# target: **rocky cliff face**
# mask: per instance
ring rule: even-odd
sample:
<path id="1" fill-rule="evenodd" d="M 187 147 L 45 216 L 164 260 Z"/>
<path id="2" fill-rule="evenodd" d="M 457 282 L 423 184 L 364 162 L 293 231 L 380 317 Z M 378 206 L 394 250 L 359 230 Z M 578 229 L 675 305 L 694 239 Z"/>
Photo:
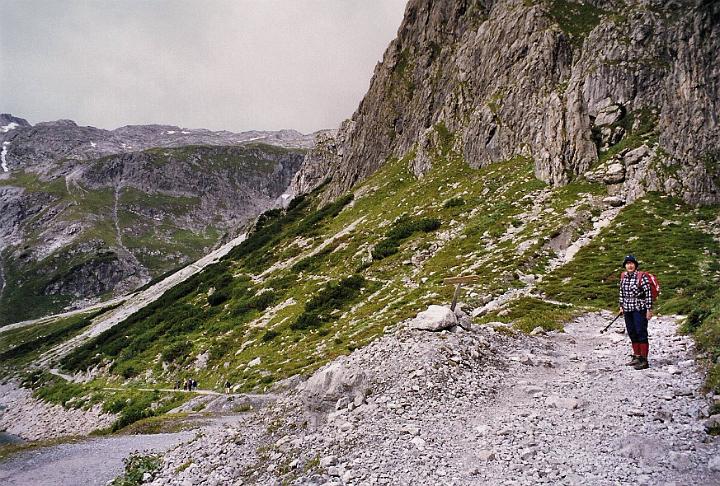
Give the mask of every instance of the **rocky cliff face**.
<path id="1" fill-rule="evenodd" d="M 390 158 L 407 156 L 415 175 L 422 175 L 432 163 L 434 150 L 452 147 L 461 153 L 468 164 L 478 167 L 524 154 L 534 159 L 536 177 L 558 186 L 579 177 L 604 178 L 610 191 L 630 201 L 651 189 L 681 196 L 691 203 L 720 203 L 720 124 L 720 68 L 715 54 L 720 48 L 720 4 L 711 1 L 601 0 L 578 2 L 563 0 L 454 0 L 445 2 L 410 0 L 399 33 L 376 68 L 369 90 L 351 120 L 344 122 L 335 138 L 324 140 L 308 158 L 293 185 L 294 192 L 305 192 L 332 174 L 327 197 L 336 196 L 374 172 Z"/>
<path id="2" fill-rule="evenodd" d="M 79 127 L 69 120 L 33 125 L 5 114 L 0 118 L 4 165 L 0 173 L 0 323 L 6 323 L 134 289 L 154 277 L 199 258 L 222 238 L 273 205 L 286 189 L 299 167 L 310 139 L 293 131 L 238 134 L 149 126 L 125 127 L 111 132 L 90 127 Z M 288 148 L 256 142 L 259 138 L 297 147 Z"/>

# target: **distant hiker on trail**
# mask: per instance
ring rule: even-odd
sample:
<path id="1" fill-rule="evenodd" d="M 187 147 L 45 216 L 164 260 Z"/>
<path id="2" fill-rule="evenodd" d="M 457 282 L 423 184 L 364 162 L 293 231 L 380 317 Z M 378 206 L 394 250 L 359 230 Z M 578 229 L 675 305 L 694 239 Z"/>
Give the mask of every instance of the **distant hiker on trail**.
<path id="1" fill-rule="evenodd" d="M 225 385 L 224 383 L 225 393 L 228 394 L 231 392 L 230 387 L 231 389 L 231 384 L 228 379 L 227 381 L 226 379 Z"/>
<path id="2" fill-rule="evenodd" d="M 626 328 L 631 341 L 633 353 L 631 361 L 626 364 L 638 370 L 649 368 L 648 357 L 649 348 L 648 337 L 648 322 L 652 315 L 652 308 L 653 298 L 651 289 L 650 278 L 647 274 L 638 271 L 639 263 L 633 255 L 629 255 L 624 258 L 623 265 L 626 270 L 621 276 L 619 294 L 620 311 L 623 315 L 626 324 Z"/>

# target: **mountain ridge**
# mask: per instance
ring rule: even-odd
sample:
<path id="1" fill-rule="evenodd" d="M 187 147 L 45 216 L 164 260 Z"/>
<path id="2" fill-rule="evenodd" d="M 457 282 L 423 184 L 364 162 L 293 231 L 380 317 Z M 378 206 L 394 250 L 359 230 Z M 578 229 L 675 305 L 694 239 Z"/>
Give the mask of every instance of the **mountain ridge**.
<path id="1" fill-rule="evenodd" d="M 129 126 L 110 131 L 78 126 L 68 119 L 31 125 L 17 117 L 2 115 L 3 170 L 0 174 L 0 282 L 0 321 L 23 320 L 69 306 L 82 306 L 130 291 L 160 275 L 195 260 L 221 242 L 235 236 L 241 227 L 264 210 L 277 204 L 304 157 L 309 138 L 294 131 L 229 133 L 204 130 L 170 130 L 170 126 Z M 38 305 L 28 307 L 20 303 L 33 301 Z M 268 145 L 267 141 L 288 146 Z"/>

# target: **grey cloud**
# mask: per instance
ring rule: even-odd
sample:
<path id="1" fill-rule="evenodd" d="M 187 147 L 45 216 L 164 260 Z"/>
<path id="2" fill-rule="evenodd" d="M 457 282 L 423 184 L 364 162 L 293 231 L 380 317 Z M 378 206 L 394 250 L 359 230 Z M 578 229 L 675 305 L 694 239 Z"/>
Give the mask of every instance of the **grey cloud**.
<path id="1" fill-rule="evenodd" d="M 166 123 L 190 127 L 237 130 L 294 128 L 305 132 L 334 127 L 353 112 L 367 88 L 373 69 L 400 24 L 406 0 L 274 0 L 156 1 L 122 0 L 112 1 L 0 0 L 0 110 L 27 118 L 32 122 L 68 117 L 81 123 L 110 129 L 127 124 Z"/>

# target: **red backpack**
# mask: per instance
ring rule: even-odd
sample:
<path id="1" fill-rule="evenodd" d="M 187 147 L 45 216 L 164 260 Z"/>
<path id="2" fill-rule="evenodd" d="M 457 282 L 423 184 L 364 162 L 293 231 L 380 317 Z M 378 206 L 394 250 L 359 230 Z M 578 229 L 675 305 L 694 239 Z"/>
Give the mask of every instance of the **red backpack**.
<path id="1" fill-rule="evenodd" d="M 637 277 L 637 283 L 639 288 L 641 284 L 642 278 L 645 274 L 648 278 L 652 298 L 652 302 L 655 303 L 660 292 L 660 285 L 659 281 L 656 276 L 650 273 L 646 272 L 636 271 Z M 625 278 L 627 272 L 622 272 L 621 280 Z"/>

